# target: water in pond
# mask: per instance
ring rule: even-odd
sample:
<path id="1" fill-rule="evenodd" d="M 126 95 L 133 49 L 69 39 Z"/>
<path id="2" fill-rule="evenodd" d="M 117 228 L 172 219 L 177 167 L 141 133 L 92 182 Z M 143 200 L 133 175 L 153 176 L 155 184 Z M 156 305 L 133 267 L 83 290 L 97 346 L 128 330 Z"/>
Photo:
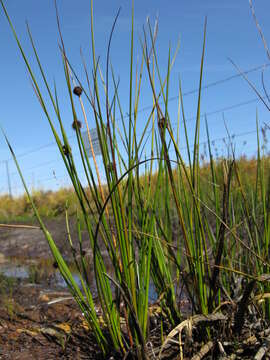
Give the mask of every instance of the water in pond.
<path id="1" fill-rule="evenodd" d="M 0 274 L 8 278 L 11 278 L 34 284 L 38 284 L 45 285 L 51 287 L 57 287 L 66 288 L 67 286 L 65 282 L 58 269 L 54 268 L 52 262 L 46 261 L 37 262 L 31 261 L 25 261 L 23 262 L 16 259 L 6 259 L 6 261 L 0 264 Z M 73 278 L 80 288 L 82 289 L 79 275 L 74 266 L 71 266 Z M 149 301 L 155 301 L 157 298 L 155 290 L 153 285 L 151 282 L 149 290 Z M 93 285 L 91 290 L 95 295 L 96 289 L 95 282 L 93 276 L 93 271 L 90 270 L 89 279 Z"/>
<path id="2" fill-rule="evenodd" d="M 20 280 L 24 280 L 28 282 L 33 283 L 47 284 L 53 286 L 65 287 L 67 286 L 59 271 L 53 267 L 51 262 L 41 263 L 37 262 L 23 262 L 16 260 L 12 259 L 8 259 L 4 264 L 0 264 L 0 274 L 6 277 L 10 278 L 14 278 Z M 80 284 L 80 279 L 78 274 L 74 270 L 72 273 L 74 279 L 79 286 Z"/>

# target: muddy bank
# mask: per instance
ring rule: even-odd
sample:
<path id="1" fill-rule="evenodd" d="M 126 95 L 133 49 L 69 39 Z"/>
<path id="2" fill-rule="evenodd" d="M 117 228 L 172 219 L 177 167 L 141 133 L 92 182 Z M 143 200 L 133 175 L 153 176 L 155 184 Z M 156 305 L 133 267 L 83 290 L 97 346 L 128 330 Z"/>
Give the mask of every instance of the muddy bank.
<path id="1" fill-rule="evenodd" d="M 100 358 L 98 349 L 95 341 L 82 315 L 78 310 L 77 306 L 71 298 L 68 292 L 58 291 L 54 291 L 50 289 L 45 289 L 35 285 L 24 284 L 14 286 L 12 296 L 1 296 L 0 303 L 0 359 L 7 360 L 27 360 L 36 359 L 40 360 L 67 359 L 96 359 Z"/>
<path id="2" fill-rule="evenodd" d="M 22 282 L 44 286 L 48 286 L 51 288 L 65 288 L 66 284 L 59 271 L 52 255 L 47 241 L 41 229 L 37 228 L 10 228 L 0 227 L 0 275 L 10 278 L 14 278 Z M 65 219 L 63 218 L 45 220 L 46 225 L 64 258 L 69 266 L 75 280 L 79 286 L 81 286 L 77 268 L 74 263 L 74 260 L 67 234 Z M 93 258 L 87 231 L 82 231 L 82 238 L 83 248 L 85 252 L 85 258 L 87 261 L 87 270 L 91 288 L 94 294 L 96 293 L 93 266 Z M 79 257 L 79 243 L 77 236 L 75 219 L 70 219 L 70 234 L 73 241 L 73 245 Z M 106 250 L 102 250 L 102 252 L 108 272 L 110 272 L 111 264 Z"/>
<path id="3" fill-rule="evenodd" d="M 65 287 L 65 284 L 58 270 L 53 266 L 54 262 L 46 239 L 41 229 L 7 228 L 0 228 L 0 359 L 14 360 L 35 359 L 41 360 L 50 359 L 99 359 L 99 351 L 81 312 Z M 64 257 L 70 261 L 71 256 L 64 219 L 47 220 L 46 224 Z M 76 244 L 76 237 L 75 224 L 72 220 L 70 232 Z M 87 251 L 89 249 L 87 237 L 87 233 L 83 231 L 83 242 Z"/>
<path id="4" fill-rule="evenodd" d="M 12 289 L 9 284 L 5 284 L 6 290 L 6 295 L 2 293 L 0 300 L 0 360 L 21 360 L 86 359 L 100 359 L 104 358 L 96 346 L 96 342 L 82 314 L 68 292 L 50 289 L 35 285 L 25 284 L 13 284 Z M 209 342 L 202 341 L 201 333 L 206 331 L 204 320 L 193 328 L 192 338 L 187 337 L 186 332 L 182 333 L 184 353 L 183 359 L 210 360 L 270 359 L 269 343 L 270 331 L 261 320 L 247 316 L 244 328 L 240 336 L 233 335 L 231 320 L 233 307 L 224 312 L 223 320 L 211 325 L 212 338 Z M 147 350 L 150 360 L 157 359 L 161 346 L 161 321 L 158 304 L 149 308 L 149 338 Z M 180 359 L 179 342 L 170 342 L 164 350 L 162 359 Z M 166 325 L 166 319 L 162 318 L 162 334 L 166 337 L 170 329 Z M 121 359 L 120 355 L 113 352 L 104 359 L 117 360 Z M 97 303 L 96 308 L 100 321 L 102 321 L 101 311 Z"/>
<path id="5" fill-rule="evenodd" d="M 9 257 L 27 259 L 45 259 L 52 258 L 47 241 L 41 229 L 13 228 L 0 228 L 0 244 L 1 252 L 5 257 Z M 58 218 L 54 219 L 51 219 L 44 221 L 58 247 L 62 255 L 66 258 L 71 258 L 70 246 L 68 241 L 65 220 L 64 218 Z M 70 230 L 71 236 L 74 242 L 75 247 L 77 243 L 77 236 L 75 220 L 71 218 L 70 223 Z M 87 252 L 89 249 L 89 242 L 86 231 L 82 231 L 82 236 L 84 247 Z"/>
<path id="6" fill-rule="evenodd" d="M 101 359 L 102 357 L 96 345 L 96 341 L 88 327 L 83 315 L 65 287 L 58 270 L 53 266 L 53 261 L 48 244 L 41 230 L 37 229 L 0 229 L 0 360 L 53 359 Z M 233 321 L 237 307 L 236 299 L 222 303 L 223 320 L 207 326 L 204 320 L 193 329 L 192 338 L 183 333 L 184 359 L 214 359 L 218 360 L 263 359 L 270 359 L 270 329 L 262 318 L 259 310 L 255 307 L 251 306 L 246 314 L 242 332 L 237 337 L 234 332 Z M 149 315 L 149 359 L 156 359 L 160 350 L 162 340 L 171 331 L 165 315 L 161 312 L 160 303 L 150 302 Z M 60 250 L 68 261 L 72 258 L 66 232 L 64 219 L 47 220 L 47 226 Z M 175 339 L 164 350 L 164 359 L 179 359 L 179 344 Z M 180 301 L 179 305 L 184 319 L 192 315 L 190 308 L 190 304 L 185 301 Z M 90 254 L 90 249 L 86 231 L 83 234 L 83 246 Z M 95 304 L 100 321 L 104 324 L 99 302 L 94 298 Z M 76 229 L 75 224 L 71 223 L 71 235 L 76 245 Z M 206 342 L 205 337 L 206 329 L 211 329 L 211 341 Z M 112 360 L 122 359 L 113 352 L 107 357 Z M 93 294 L 95 296 L 94 278 L 92 276 Z M 149 290 L 150 294 L 154 294 L 154 288 Z"/>

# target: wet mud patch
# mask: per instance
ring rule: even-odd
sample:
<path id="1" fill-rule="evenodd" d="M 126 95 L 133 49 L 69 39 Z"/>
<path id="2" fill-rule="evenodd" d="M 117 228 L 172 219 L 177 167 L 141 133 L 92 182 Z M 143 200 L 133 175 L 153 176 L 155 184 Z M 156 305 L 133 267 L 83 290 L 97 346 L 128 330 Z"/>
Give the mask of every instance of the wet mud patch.
<path id="1" fill-rule="evenodd" d="M 68 292 L 54 291 L 36 286 L 26 285 L 15 285 L 12 297 L 6 298 L 1 297 L 0 306 L 0 359 L 45 359 L 94 359 L 99 358 L 99 351 L 96 347 L 94 339 L 82 315 L 78 310 L 77 306 L 71 298 Z"/>
<path id="2" fill-rule="evenodd" d="M 37 228 L 30 229 L 28 228 L 4 228 L 0 227 L 0 239 L 1 253 L 6 257 L 30 259 L 46 259 L 51 258 L 50 250 L 46 239 L 41 229 Z M 60 250 L 62 255 L 68 259 L 71 255 L 69 249 L 65 220 L 64 218 L 56 218 L 54 219 L 48 219 L 44 221 L 48 229 Z M 70 221 L 70 234 L 73 239 L 77 238 L 75 219 L 71 218 Z M 89 249 L 89 241 L 87 236 L 87 232 L 82 231 L 82 238 L 85 250 Z M 74 241 L 75 245 L 78 241 Z"/>
<path id="3" fill-rule="evenodd" d="M 54 289 L 37 284 L 21 283 L 15 280 L 12 285 L 7 279 L 2 281 L 1 286 L 2 291 L 0 301 L 0 359 L 88 359 L 103 359 L 102 355 L 97 347 L 96 342 L 81 312 L 69 293 L 64 289 Z M 183 330 L 176 332 L 176 336 L 167 342 L 162 351 L 162 359 L 180 359 L 181 350 L 184 360 L 190 359 L 195 360 L 207 359 L 226 360 L 255 359 L 270 359 L 270 349 L 269 345 L 270 331 L 260 319 L 255 317 L 251 313 L 247 314 L 244 326 L 239 336 L 233 333 L 233 316 L 236 308 L 231 303 L 223 311 L 223 315 L 219 314 L 210 318 L 195 318 L 191 319 L 192 335 L 183 325 Z M 150 360 L 157 359 L 161 349 L 162 337 L 163 341 L 167 339 L 171 329 L 160 311 L 159 304 L 155 303 L 149 309 L 149 339 L 147 343 L 147 352 Z M 113 352 L 106 359 L 116 360 L 122 358 Z M 102 314 L 96 299 L 96 309 L 100 319 L 102 319 Z M 212 340 L 207 339 L 206 334 L 209 330 Z M 181 334 L 181 346 L 179 341 Z M 132 358 L 127 356 L 126 360 Z"/>

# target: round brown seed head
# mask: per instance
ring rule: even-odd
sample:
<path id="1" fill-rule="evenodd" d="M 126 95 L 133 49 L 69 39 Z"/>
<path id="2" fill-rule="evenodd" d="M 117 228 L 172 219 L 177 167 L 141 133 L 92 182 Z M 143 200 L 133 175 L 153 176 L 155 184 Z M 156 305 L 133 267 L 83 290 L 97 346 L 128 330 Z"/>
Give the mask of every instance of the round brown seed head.
<path id="1" fill-rule="evenodd" d="M 73 93 L 78 96 L 80 97 L 82 93 L 82 88 L 80 86 L 76 86 L 73 90 Z"/>
<path id="2" fill-rule="evenodd" d="M 63 145 L 62 148 L 64 155 L 69 156 L 67 155 L 71 154 L 71 148 L 69 146 Z"/>
<path id="3" fill-rule="evenodd" d="M 82 122 L 76 119 L 75 118 L 72 124 L 72 128 L 75 130 L 78 129 L 79 131 L 82 127 Z"/>
<path id="4" fill-rule="evenodd" d="M 109 172 L 113 172 L 114 171 L 114 167 L 113 163 L 109 163 L 107 166 L 108 173 Z"/>
<path id="5" fill-rule="evenodd" d="M 160 120 L 159 118 L 158 125 L 160 129 L 164 129 L 166 120 L 164 119 L 166 118 L 161 118 Z"/>

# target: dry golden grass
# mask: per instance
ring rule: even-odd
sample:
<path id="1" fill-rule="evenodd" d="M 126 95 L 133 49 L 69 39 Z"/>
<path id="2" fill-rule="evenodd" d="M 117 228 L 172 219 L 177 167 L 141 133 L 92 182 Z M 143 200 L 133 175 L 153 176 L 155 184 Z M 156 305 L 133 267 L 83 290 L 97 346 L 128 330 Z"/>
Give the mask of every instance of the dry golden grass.
<path id="1" fill-rule="evenodd" d="M 56 191 L 50 191 L 36 190 L 32 193 L 34 201 L 40 213 L 44 217 L 55 217 L 63 215 L 67 204 L 69 214 L 75 214 L 78 205 L 73 188 L 62 188 Z M 8 195 L 0 196 L 0 221 L 5 222 L 9 222 L 18 220 L 27 221 L 31 220 L 34 216 L 32 208 L 26 195 L 19 196 L 11 199 Z M 254 185 L 256 181 L 257 161 L 255 158 L 249 159 L 243 156 L 237 160 L 238 168 L 245 186 Z M 206 163 L 200 168 L 201 176 L 201 181 L 207 185 L 207 180 L 210 176 L 210 165 Z M 220 178 L 217 176 L 218 185 L 222 185 L 222 160 L 216 161 L 217 175 L 221 174 Z M 270 168 L 270 156 L 262 158 L 265 170 Z M 147 186 L 147 179 L 143 174 L 141 178 L 143 186 Z M 104 186 L 105 196 L 109 195 L 107 190 Z M 90 197 L 90 192 L 86 190 L 89 199 Z M 175 170 L 173 175 L 177 176 L 177 171 Z M 153 174 L 152 182 L 155 177 L 156 174 Z M 206 186 L 204 191 L 207 191 L 208 186 Z M 266 177 L 265 179 L 266 183 L 268 180 Z"/>

